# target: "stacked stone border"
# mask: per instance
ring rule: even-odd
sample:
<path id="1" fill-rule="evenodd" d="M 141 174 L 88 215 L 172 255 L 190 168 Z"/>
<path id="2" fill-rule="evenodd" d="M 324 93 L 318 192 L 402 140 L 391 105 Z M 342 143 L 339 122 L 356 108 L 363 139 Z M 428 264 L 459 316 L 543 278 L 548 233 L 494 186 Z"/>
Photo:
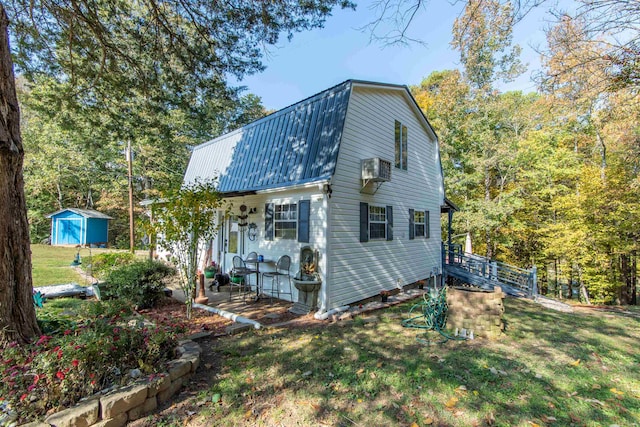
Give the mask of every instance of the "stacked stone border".
<path id="1" fill-rule="evenodd" d="M 176 351 L 180 358 L 168 362 L 166 373 L 154 376 L 134 384 L 116 389 L 108 393 L 95 395 L 73 407 L 48 416 L 44 421 L 37 421 L 22 425 L 21 427 L 47 427 L 51 426 L 60 427 L 122 427 L 128 422 L 138 419 L 155 411 L 158 406 L 168 400 L 187 384 L 191 377 L 199 366 L 201 350 L 200 346 L 191 340 L 180 341 Z"/>

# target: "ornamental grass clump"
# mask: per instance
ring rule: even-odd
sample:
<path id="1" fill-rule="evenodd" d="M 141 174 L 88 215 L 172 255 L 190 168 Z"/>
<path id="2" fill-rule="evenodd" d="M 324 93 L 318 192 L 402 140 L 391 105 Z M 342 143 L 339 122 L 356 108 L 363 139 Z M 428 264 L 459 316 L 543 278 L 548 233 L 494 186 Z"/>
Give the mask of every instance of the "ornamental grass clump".
<path id="1" fill-rule="evenodd" d="M 0 360 L 0 404 L 17 414 L 19 423 L 35 420 L 55 411 L 72 406 L 83 398 L 105 389 L 133 382 L 136 375 L 131 375 L 131 370 L 139 370 L 142 376 L 163 372 L 165 362 L 174 358 L 178 331 L 171 325 L 152 325 L 130 315 L 130 311 L 121 308 L 121 304 L 113 304 L 117 311 L 104 307 L 109 304 L 97 302 L 85 313 L 102 313 L 92 318 L 83 318 L 74 325 L 66 329 L 43 335 L 36 341 L 26 346 L 11 344 L 3 350 Z M 42 328 L 47 331 L 47 324 Z"/>

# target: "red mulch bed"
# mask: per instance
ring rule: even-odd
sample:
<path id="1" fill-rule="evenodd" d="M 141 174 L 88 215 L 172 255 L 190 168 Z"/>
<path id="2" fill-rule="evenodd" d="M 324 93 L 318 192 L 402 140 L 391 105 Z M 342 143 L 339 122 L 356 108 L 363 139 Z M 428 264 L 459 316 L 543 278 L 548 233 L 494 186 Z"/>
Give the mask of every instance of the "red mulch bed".
<path id="1" fill-rule="evenodd" d="M 140 313 L 152 321 L 156 323 L 176 325 L 181 331 L 181 337 L 186 337 L 201 332 L 211 332 L 213 336 L 226 334 L 225 328 L 234 322 L 218 315 L 197 309 L 192 309 L 192 319 L 188 320 L 186 314 L 186 305 L 178 300 L 171 298 L 164 298 L 155 308 L 147 310 L 140 310 Z M 313 314 L 303 315 L 299 315 L 291 313 L 284 307 L 278 314 L 279 318 L 262 317 L 255 320 L 264 325 L 270 325 L 286 323 L 285 327 L 298 328 L 320 326 L 325 322 L 314 319 Z"/>
<path id="2" fill-rule="evenodd" d="M 187 308 L 185 304 L 173 298 L 163 298 L 157 306 L 152 309 L 146 310 L 140 310 L 140 313 L 155 323 L 170 324 L 178 326 L 183 331 L 180 335 L 184 337 L 201 332 L 212 332 L 213 335 L 224 334 L 225 328 L 233 323 L 232 321 L 217 315 L 200 310 L 192 309 L 192 316 L 190 320 L 187 319 Z"/>

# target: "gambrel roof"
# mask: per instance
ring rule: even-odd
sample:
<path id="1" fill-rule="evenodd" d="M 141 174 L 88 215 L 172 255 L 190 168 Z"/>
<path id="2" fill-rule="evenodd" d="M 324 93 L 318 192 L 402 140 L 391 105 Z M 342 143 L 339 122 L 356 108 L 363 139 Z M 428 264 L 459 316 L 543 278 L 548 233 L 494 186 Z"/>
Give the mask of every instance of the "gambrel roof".
<path id="1" fill-rule="evenodd" d="M 200 180 L 218 177 L 218 191 L 227 194 L 245 194 L 265 190 L 288 187 L 329 180 L 334 173 L 351 90 L 354 85 L 371 86 L 379 88 L 389 88 L 402 91 L 435 139 L 435 134 L 405 86 L 348 80 L 340 84 L 233 131 L 194 148 L 184 179 L 185 184 Z"/>

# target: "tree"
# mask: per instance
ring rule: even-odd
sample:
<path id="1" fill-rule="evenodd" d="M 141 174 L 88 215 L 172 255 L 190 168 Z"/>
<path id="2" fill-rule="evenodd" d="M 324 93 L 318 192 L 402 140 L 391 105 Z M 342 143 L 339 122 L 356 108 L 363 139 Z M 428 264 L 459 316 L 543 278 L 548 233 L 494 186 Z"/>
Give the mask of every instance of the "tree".
<path id="1" fill-rule="evenodd" d="M 196 181 L 177 190 L 168 192 L 156 203 L 152 205 L 151 230 L 159 245 L 170 251 L 177 262 L 181 287 L 184 293 L 187 306 L 187 317 L 191 319 L 191 312 L 197 278 L 198 263 L 206 243 L 211 241 L 217 234 L 219 228 L 223 222 L 219 214 L 223 207 L 222 196 L 215 190 L 215 181 L 203 182 Z"/>
<path id="2" fill-rule="evenodd" d="M 141 3 L 110 0 L 65 2 L 54 0 L 31 1 L 18 0 L 5 5 L 12 19 L 16 63 L 22 73 L 32 81 L 39 75 L 46 74 L 75 87 L 68 99 L 96 111 L 110 106 L 109 101 L 118 100 L 122 102 L 110 109 L 115 125 L 119 116 L 136 106 L 128 103 L 131 94 L 139 95 L 151 107 L 168 107 L 162 111 L 198 105 L 197 101 L 209 98 L 223 98 L 227 90 L 226 75 L 243 76 L 263 69 L 261 46 L 275 44 L 283 32 L 288 34 L 321 26 L 334 6 L 353 7 L 354 3 L 344 0 L 315 0 L 302 2 L 287 0 L 265 2 L 245 1 L 225 2 L 157 0 Z M 0 199 L 3 203 L 2 228 L 0 232 L 0 283 L 7 288 L 0 306 L 0 346 L 14 340 L 25 342 L 38 333 L 34 310 L 30 309 L 32 289 L 27 215 L 23 186 L 23 150 L 19 130 L 19 117 L 8 32 L 8 19 L 4 4 L 0 4 L 2 43 L 0 50 L 3 76 L 0 97 L 4 105 L 0 127 Z M 140 126 L 132 119 L 119 133 L 124 141 Z"/>
<path id="3" fill-rule="evenodd" d="M 496 252 L 495 231 L 504 224 L 513 208 L 513 199 L 508 198 L 505 184 L 509 174 L 514 172 L 508 145 L 514 141 L 506 136 L 505 128 L 501 126 L 495 83 L 499 81 L 510 81 L 525 70 L 519 60 L 520 48 L 511 44 L 514 16 L 514 12 L 509 3 L 503 4 L 496 0 L 471 0 L 467 4 L 462 15 L 454 21 L 452 46 L 460 52 L 460 57 L 464 70 L 463 76 L 470 87 L 470 107 L 467 118 L 468 146 L 472 156 L 468 157 L 468 171 L 472 186 L 471 191 L 482 193 L 482 198 L 472 196 L 471 200 L 462 216 L 469 216 L 468 221 L 483 229 L 485 253 L 490 259 Z"/>
<path id="4" fill-rule="evenodd" d="M 9 44 L 8 27 L 8 19 L 3 6 L 0 2 L 0 106 L 0 119 L 0 219 L 0 297 L 0 344 L 12 341 L 25 342 L 39 333 L 33 302 L 29 237 L 29 230 L 22 172 L 24 154 L 20 130 L 20 117 Z"/>

